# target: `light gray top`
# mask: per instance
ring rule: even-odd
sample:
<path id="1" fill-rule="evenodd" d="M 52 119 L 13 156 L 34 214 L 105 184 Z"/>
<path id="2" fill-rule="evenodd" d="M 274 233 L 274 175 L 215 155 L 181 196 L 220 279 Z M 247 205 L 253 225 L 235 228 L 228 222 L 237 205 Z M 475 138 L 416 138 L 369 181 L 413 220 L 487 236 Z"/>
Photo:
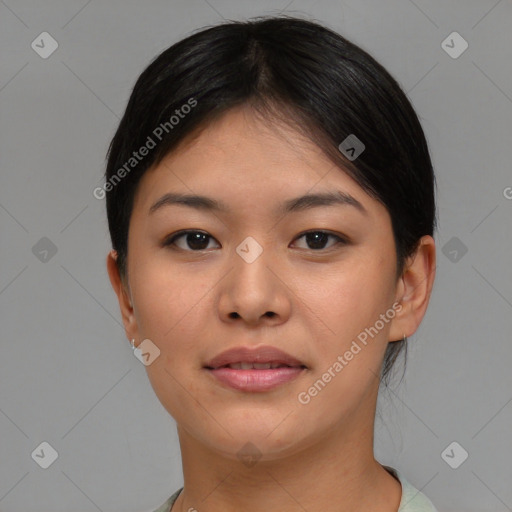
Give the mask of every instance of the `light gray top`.
<path id="1" fill-rule="evenodd" d="M 389 466 L 383 466 L 389 472 L 399 480 L 402 486 L 402 495 L 398 511 L 396 512 L 438 512 L 430 500 L 407 481 L 401 473 L 395 469 Z M 179 489 L 158 508 L 153 512 L 170 512 L 172 506 L 183 489 L 183 487 Z"/>

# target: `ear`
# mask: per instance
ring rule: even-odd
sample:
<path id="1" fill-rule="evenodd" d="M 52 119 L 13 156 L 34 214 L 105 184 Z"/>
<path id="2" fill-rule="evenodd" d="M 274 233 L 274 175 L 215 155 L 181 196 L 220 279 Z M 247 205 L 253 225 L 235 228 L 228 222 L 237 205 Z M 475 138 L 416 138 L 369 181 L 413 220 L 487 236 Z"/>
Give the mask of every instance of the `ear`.
<path id="1" fill-rule="evenodd" d="M 108 254 L 106 260 L 107 269 L 112 287 L 118 298 L 122 319 L 124 326 L 126 335 L 129 340 L 136 339 L 138 338 L 137 326 L 129 288 L 124 281 L 120 274 L 117 263 L 117 253 L 115 250 L 111 250 Z"/>
<path id="2" fill-rule="evenodd" d="M 406 262 L 403 272 L 398 281 L 395 298 L 396 302 L 400 303 L 402 308 L 398 309 L 390 327 L 390 341 L 402 340 L 403 336 L 409 337 L 416 331 L 424 316 L 428 305 L 435 277 L 436 263 L 436 252 L 434 239 L 430 235 L 425 235 L 420 240 L 417 250 Z"/>

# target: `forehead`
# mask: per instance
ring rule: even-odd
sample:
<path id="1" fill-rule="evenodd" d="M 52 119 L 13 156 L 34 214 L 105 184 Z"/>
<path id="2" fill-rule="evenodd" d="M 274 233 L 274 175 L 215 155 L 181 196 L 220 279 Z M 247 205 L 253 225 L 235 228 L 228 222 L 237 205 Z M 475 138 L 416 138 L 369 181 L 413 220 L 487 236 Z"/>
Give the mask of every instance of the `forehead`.
<path id="1" fill-rule="evenodd" d="M 264 122 L 245 107 L 232 110 L 202 130 L 198 135 L 182 144 L 163 159 L 160 164 L 146 172 L 139 184 L 133 208 L 148 213 L 153 204 L 166 192 L 207 195 L 235 208 L 243 208 L 249 205 L 260 206 L 274 204 L 273 209 L 286 198 L 297 197 L 304 194 L 331 191 L 341 192 L 354 198 L 367 208 L 373 208 L 385 213 L 385 208 L 372 198 L 344 171 L 333 164 L 313 142 L 281 122 Z"/>

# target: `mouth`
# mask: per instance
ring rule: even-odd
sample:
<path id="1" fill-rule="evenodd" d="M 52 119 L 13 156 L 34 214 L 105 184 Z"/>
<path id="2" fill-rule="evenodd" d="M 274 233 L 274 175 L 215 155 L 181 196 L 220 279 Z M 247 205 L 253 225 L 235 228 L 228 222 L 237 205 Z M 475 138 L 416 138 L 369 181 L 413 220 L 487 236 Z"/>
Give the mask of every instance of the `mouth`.
<path id="1" fill-rule="evenodd" d="M 275 388 L 293 380 L 308 370 L 307 366 L 289 354 L 270 346 L 265 346 L 257 348 L 239 347 L 223 352 L 208 362 L 204 367 L 213 378 L 215 382 L 229 388 L 247 392 L 264 392 Z"/>

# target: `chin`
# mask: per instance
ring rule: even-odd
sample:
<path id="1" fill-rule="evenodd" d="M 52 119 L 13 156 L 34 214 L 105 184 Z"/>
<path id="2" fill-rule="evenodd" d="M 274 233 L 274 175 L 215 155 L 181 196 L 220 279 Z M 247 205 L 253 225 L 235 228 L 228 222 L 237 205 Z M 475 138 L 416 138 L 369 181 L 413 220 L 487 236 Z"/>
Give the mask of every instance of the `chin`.
<path id="1" fill-rule="evenodd" d="M 283 421 L 286 415 L 274 415 L 268 420 L 258 417 L 251 421 L 244 419 L 225 421 L 221 424 L 226 427 L 226 431 L 214 422 L 215 426 L 209 423 L 204 425 L 206 429 L 202 428 L 200 432 L 189 432 L 195 439 L 209 449 L 228 459 L 244 462 L 245 460 L 272 461 L 281 459 L 295 454 L 308 446 L 314 437 L 321 437 L 319 433 L 313 432 L 309 435 L 298 427 L 294 422 Z"/>

